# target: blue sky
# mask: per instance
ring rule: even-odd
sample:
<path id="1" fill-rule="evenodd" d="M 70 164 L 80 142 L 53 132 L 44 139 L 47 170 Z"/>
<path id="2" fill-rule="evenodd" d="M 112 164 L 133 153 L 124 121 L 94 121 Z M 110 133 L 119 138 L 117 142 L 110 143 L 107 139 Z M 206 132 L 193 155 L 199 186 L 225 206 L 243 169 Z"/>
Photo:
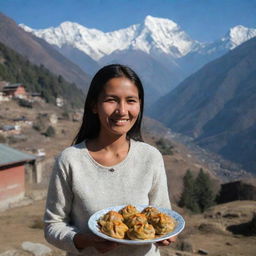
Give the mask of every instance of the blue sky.
<path id="1" fill-rule="evenodd" d="M 0 0 L 0 11 L 13 19 L 18 23 L 23 23 L 33 28 L 46 28 L 52 26 L 58 26 L 60 23 L 68 20 L 79 23 L 89 28 L 95 28 L 107 32 L 127 27 L 133 24 L 142 23 L 144 19 L 147 15 L 166 18 L 173 20 L 194 39 L 201 41 L 212 41 L 221 37 L 227 32 L 229 28 L 239 24 L 248 27 L 256 28 L 256 0 Z"/>

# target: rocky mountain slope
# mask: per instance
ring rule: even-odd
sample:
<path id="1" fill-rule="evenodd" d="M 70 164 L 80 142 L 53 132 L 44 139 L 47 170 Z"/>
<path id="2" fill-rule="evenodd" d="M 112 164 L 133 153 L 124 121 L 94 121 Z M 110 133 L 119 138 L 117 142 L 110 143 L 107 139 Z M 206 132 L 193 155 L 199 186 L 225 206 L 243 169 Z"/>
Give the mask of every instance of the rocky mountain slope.
<path id="1" fill-rule="evenodd" d="M 23 56 L 29 59 L 30 62 L 37 65 L 43 65 L 57 75 L 61 75 L 68 81 L 75 84 L 81 88 L 86 89 L 88 85 L 90 77 L 76 65 L 66 58 L 45 41 L 26 32 L 22 29 L 12 20 L 4 15 L 5 14 L 0 13 L 0 42 L 11 48 Z"/>
<path id="2" fill-rule="evenodd" d="M 256 39 L 253 38 L 233 50 L 222 57 L 208 64 L 185 80 L 173 91 L 160 99 L 156 105 L 152 108 L 153 117 L 161 121 L 174 130 L 192 137 L 200 145 L 218 153 L 230 160 L 240 163 L 246 169 L 256 173 L 255 150 L 256 121 L 255 117 L 256 109 L 256 89 L 255 85 L 256 77 L 256 66 L 255 62 L 256 54 Z"/>

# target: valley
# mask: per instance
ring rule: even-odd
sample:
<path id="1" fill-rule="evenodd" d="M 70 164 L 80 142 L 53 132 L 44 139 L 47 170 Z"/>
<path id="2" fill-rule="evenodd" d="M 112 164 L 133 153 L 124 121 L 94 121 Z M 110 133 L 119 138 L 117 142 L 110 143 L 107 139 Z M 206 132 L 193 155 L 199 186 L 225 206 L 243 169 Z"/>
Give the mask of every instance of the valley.
<path id="1" fill-rule="evenodd" d="M 177 242 L 170 247 L 161 247 L 161 256 L 192 255 L 201 255 L 200 251 L 204 251 L 211 256 L 234 256 L 238 255 L 253 256 L 255 249 L 255 235 L 234 234 L 226 229 L 230 226 L 248 222 L 252 219 L 255 207 L 255 201 L 236 201 L 224 204 L 214 206 L 202 214 L 192 214 L 185 210 L 176 206 L 182 191 L 182 180 L 187 168 L 196 173 L 202 168 L 211 175 L 212 179 L 215 180 L 215 191 L 218 191 L 220 185 L 223 181 L 220 179 L 221 175 L 216 175 L 213 168 L 211 168 L 212 164 L 207 162 L 207 158 L 201 159 L 202 154 L 197 154 L 195 148 L 199 150 L 198 146 L 185 146 L 181 141 L 181 136 L 172 133 L 159 123 L 149 118 L 145 117 L 143 128 L 144 139 L 149 143 L 156 146 L 156 142 L 162 138 L 166 138 L 166 133 L 173 148 L 173 154 L 164 156 L 168 181 L 170 196 L 175 210 L 184 216 L 187 224 L 185 230 L 181 233 Z M 72 118 L 72 110 L 64 113 L 63 109 L 47 103 L 37 103 L 32 109 L 21 107 L 14 101 L 0 103 L 0 109 L 1 123 L 13 124 L 13 119 L 22 116 L 26 116 L 31 122 L 36 123 L 38 115 L 42 114 L 50 116 L 54 114 L 57 118 L 57 122 L 50 123 L 50 119 L 44 119 L 47 123 L 52 125 L 57 133 L 52 137 L 46 137 L 32 127 L 24 127 L 21 131 L 22 137 L 16 137 L 16 140 L 9 140 L 14 135 L 7 135 L 8 145 L 26 152 L 31 152 L 40 147 L 45 153 L 43 179 L 39 184 L 26 184 L 26 196 L 24 200 L 11 205 L 10 209 L 6 211 L 0 212 L 0 225 L 2 230 L 5 230 L 5 236 L 0 239 L 0 255 L 3 256 L 8 252 L 20 256 L 31 255 L 22 248 L 22 243 L 26 241 L 43 244 L 52 249 L 52 255 L 64 255 L 63 252 L 46 243 L 43 236 L 42 223 L 46 191 L 54 159 L 63 149 L 71 144 L 73 138 L 79 127 L 79 122 Z M 229 176 L 230 180 L 235 179 L 235 176 Z M 204 240 L 207 233 L 208 239 Z M 243 175 L 238 178 L 246 178 Z"/>

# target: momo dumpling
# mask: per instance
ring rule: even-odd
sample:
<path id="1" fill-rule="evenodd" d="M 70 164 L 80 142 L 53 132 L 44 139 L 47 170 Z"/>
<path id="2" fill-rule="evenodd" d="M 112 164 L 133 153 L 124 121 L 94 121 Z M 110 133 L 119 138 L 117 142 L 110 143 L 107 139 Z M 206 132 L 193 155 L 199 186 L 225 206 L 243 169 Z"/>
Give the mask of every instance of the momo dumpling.
<path id="1" fill-rule="evenodd" d="M 174 219 L 167 215 L 163 213 L 157 213 L 159 214 L 152 215 L 149 220 L 149 223 L 153 225 L 154 228 L 157 235 L 162 235 L 172 231 L 175 227 L 175 223 Z"/>
<path id="2" fill-rule="evenodd" d="M 150 206 L 147 207 L 141 212 L 146 215 L 147 218 L 149 218 L 154 215 L 160 213 L 158 209 L 154 207 Z"/>
<path id="3" fill-rule="evenodd" d="M 142 224 L 146 224 L 147 222 L 147 218 L 144 214 L 140 213 L 135 213 L 137 214 L 134 214 L 128 217 L 125 221 L 126 225 L 130 228 L 137 224 L 142 223 Z"/>
<path id="4" fill-rule="evenodd" d="M 100 218 L 98 222 L 100 225 L 104 225 L 104 222 L 109 221 L 117 221 L 122 222 L 124 220 L 123 216 L 119 213 L 115 211 L 110 211 L 104 215 Z"/>
<path id="5" fill-rule="evenodd" d="M 129 239 L 134 240 L 145 240 L 154 239 L 155 237 L 155 231 L 153 226 L 147 223 L 145 224 L 140 223 L 135 225 L 127 231 L 127 235 Z"/>
<path id="6" fill-rule="evenodd" d="M 122 222 L 118 221 L 107 221 L 100 227 L 100 231 L 105 234 L 114 238 L 122 239 L 124 238 L 127 231 L 128 231 L 128 227 Z"/>
<path id="7" fill-rule="evenodd" d="M 122 218 L 127 219 L 128 217 L 137 213 L 139 213 L 139 211 L 135 208 L 137 207 L 130 205 L 128 205 L 126 206 L 119 211 L 119 213 L 124 217 Z"/>

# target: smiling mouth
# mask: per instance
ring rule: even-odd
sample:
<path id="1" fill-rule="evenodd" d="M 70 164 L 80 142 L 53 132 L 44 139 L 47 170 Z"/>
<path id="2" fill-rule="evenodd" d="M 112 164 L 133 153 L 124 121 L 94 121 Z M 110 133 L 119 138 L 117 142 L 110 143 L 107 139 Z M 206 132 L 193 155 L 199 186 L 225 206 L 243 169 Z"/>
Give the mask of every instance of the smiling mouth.
<path id="1" fill-rule="evenodd" d="M 124 124 L 128 122 L 130 120 L 128 119 L 120 119 L 116 120 L 112 119 L 113 122 L 117 124 Z"/>

